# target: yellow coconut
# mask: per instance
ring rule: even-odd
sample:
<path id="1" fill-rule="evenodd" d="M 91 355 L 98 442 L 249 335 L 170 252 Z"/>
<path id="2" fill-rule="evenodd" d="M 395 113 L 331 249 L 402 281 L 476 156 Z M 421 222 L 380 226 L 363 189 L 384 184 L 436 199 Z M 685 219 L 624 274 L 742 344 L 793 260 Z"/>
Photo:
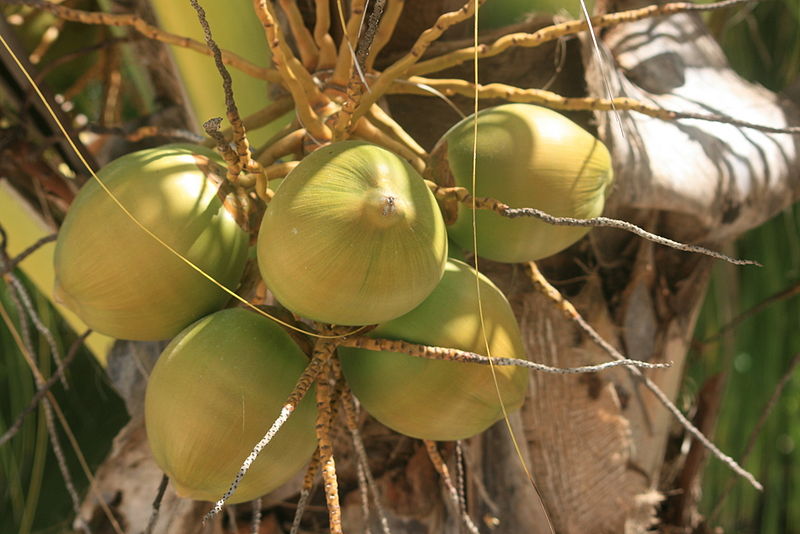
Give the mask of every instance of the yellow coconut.
<path id="1" fill-rule="evenodd" d="M 610 154 L 601 141 L 561 114 L 542 107 L 526 104 L 507 104 L 484 110 L 477 114 L 478 128 L 476 178 L 476 196 L 498 199 L 514 208 L 532 207 L 554 216 L 583 219 L 601 216 L 613 175 Z M 499 262 L 519 262 L 534 261 L 557 253 L 576 242 L 589 231 L 583 227 L 555 226 L 530 218 L 509 219 L 493 212 L 480 210 L 475 213 L 477 220 L 477 246 L 479 255 Z M 475 116 L 470 116 L 451 128 L 442 138 L 432 152 L 430 168 L 438 170 L 434 179 L 441 184 L 456 185 L 472 190 L 473 134 Z M 447 229 L 451 239 L 464 249 L 473 250 L 472 211 L 463 206 L 459 209 L 458 220 Z"/>
<path id="2" fill-rule="evenodd" d="M 82 188 L 69 210 L 59 233 L 55 251 L 56 297 L 95 330 L 117 338 L 140 340 L 169 339 L 193 321 L 222 307 L 230 296 L 163 246 L 134 223 L 93 179 Z M 225 169 L 213 151 L 198 146 L 170 145 L 125 155 L 106 166 L 98 173 L 101 180 L 138 221 L 198 267 L 228 288 L 235 288 L 243 272 L 249 238 L 223 205 Z"/>
<path id="3" fill-rule="evenodd" d="M 383 322 L 410 311 L 428 295 L 440 280 L 447 255 L 447 243 L 444 223 L 433 196 L 418 173 L 404 160 L 383 148 L 362 142 L 346 141 L 321 148 L 308 156 L 286 176 L 269 205 L 258 236 L 259 267 L 267 285 L 283 305 L 299 315 L 327 323 L 358 325 Z"/>
<path id="4" fill-rule="evenodd" d="M 289 335 L 273 321 L 242 308 L 235 308 L 217 312 L 194 323 L 173 340 L 161 355 L 148 381 L 145 403 L 145 418 L 148 440 L 157 463 L 170 478 L 179 495 L 198 500 L 215 501 L 223 495 L 239 470 L 242 463 L 276 418 L 309 360 Z M 304 399 L 269 445 L 261 452 L 229 503 L 252 500 L 280 486 L 307 463 L 316 447 L 314 394 L 313 389 Z"/>
<path id="5" fill-rule="evenodd" d="M 385 425 L 403 434 L 421 439 L 442 440 L 463 439 L 481 432 L 503 416 L 501 403 L 509 413 L 518 409 L 524 400 L 527 384 L 527 368 L 496 366 L 494 376 L 489 365 L 425 359 L 401 353 L 369 351 L 364 349 L 340 348 L 339 352 L 344 374 L 352 390 L 367 411 Z M 370 337 L 405 340 L 415 343 L 459 349 L 486 355 L 487 351 L 482 332 L 477 300 L 476 271 L 458 260 L 449 259 L 441 283 L 425 301 L 409 313 L 383 324 L 369 333 Z M 517 323 L 511 307 L 502 292 L 484 275 L 478 273 L 486 334 L 492 356 L 524 358 L 524 349 Z"/>

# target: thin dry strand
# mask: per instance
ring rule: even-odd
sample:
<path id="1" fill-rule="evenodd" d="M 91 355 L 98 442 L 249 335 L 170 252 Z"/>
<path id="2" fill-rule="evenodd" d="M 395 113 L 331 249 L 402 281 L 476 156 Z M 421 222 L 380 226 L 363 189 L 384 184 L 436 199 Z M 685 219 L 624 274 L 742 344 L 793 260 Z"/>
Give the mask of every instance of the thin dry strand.
<path id="1" fill-rule="evenodd" d="M 479 534 L 479 530 L 468 514 L 466 510 L 462 505 L 462 501 L 450 475 L 448 467 L 439 452 L 435 441 L 427 440 L 423 440 L 429 458 L 442 479 L 449 500 L 451 505 L 461 519 L 466 529 L 472 534 Z"/>
<path id="2" fill-rule="evenodd" d="M 252 131 L 267 125 L 281 117 L 294 109 L 294 103 L 290 95 L 278 97 L 267 106 L 243 118 L 242 122 L 246 131 Z M 225 138 L 229 138 L 233 132 L 232 127 L 227 128 L 220 131 Z M 212 139 L 202 139 L 202 144 L 209 147 L 214 146 L 216 142 Z"/>
<path id="3" fill-rule="evenodd" d="M 753 475 L 744 469 L 734 460 L 724 453 L 690 422 L 659 387 L 637 367 L 628 366 L 629 372 L 648 389 L 688 432 L 716 457 L 737 474 L 746 480 L 757 490 L 762 491 L 764 487 L 755 479 Z M 545 279 L 534 262 L 528 262 L 529 272 L 532 283 L 537 290 L 557 306 L 562 312 L 564 316 L 575 324 L 596 344 L 617 361 L 622 361 L 626 357 L 601 336 L 596 331 L 580 314 L 570 302 L 553 286 Z"/>
<path id="4" fill-rule="evenodd" d="M 250 534 L 259 534 L 261 528 L 262 516 L 262 501 L 261 497 L 260 497 L 252 501 L 252 517 L 250 525 Z"/>
<path id="5" fill-rule="evenodd" d="M 290 531 L 290 534 L 298 534 L 303 516 L 312 492 L 316 482 L 317 476 L 320 470 L 320 464 L 319 449 L 317 448 L 314 453 L 312 458 L 306 470 L 303 481 L 297 506 Z"/>
<path id="6" fill-rule="evenodd" d="M 83 519 L 80 514 L 80 498 L 74 484 L 58 434 L 53 415 L 53 409 L 49 398 L 45 398 L 42 403 L 47 431 L 49 436 L 53 452 L 68 494 L 69 494 L 73 512 L 75 515 L 75 521 L 86 534 L 90 534 L 89 526 Z"/>
<path id="7" fill-rule="evenodd" d="M 499 366 L 513 366 L 529 368 L 536 371 L 557 374 L 579 374 L 601 372 L 608 369 L 623 366 L 630 366 L 648 369 L 662 369 L 671 367 L 671 363 L 652 363 L 624 358 L 619 361 L 610 361 L 599 364 L 566 368 L 559 368 L 516 358 L 494 356 L 490 357 L 468 351 L 413 343 L 401 340 L 355 336 L 340 340 L 340 345 L 375 351 L 384 351 L 408 354 L 412 356 L 428 359 Z"/>
<path id="8" fill-rule="evenodd" d="M 334 139 L 346 139 L 353 123 L 352 118 L 354 112 L 359 103 L 364 92 L 369 90 L 366 79 L 366 62 L 384 7 L 386 0 L 377 0 L 374 5 L 365 30 L 361 36 L 357 38 L 357 50 L 350 46 L 349 50 L 352 55 L 352 63 L 354 68 L 349 72 L 349 80 L 345 93 L 345 98 L 341 108 L 337 115 L 334 127 Z M 337 73 L 335 72 L 330 81 L 333 85 L 337 84 Z M 361 20 L 363 24 L 363 14 Z"/>
<path id="9" fill-rule="evenodd" d="M 434 25 L 423 32 L 407 54 L 403 56 L 381 73 L 371 88 L 371 92 L 364 97 L 354 113 L 352 121 L 357 121 L 390 87 L 394 80 L 404 75 L 406 71 L 420 59 L 430 45 L 441 37 L 445 31 L 454 25 L 472 17 L 476 8 L 476 2 L 482 4 L 487 0 L 469 0 L 460 9 L 440 15 Z"/>
<path id="10" fill-rule="evenodd" d="M 540 89 L 525 89 L 502 83 L 476 84 L 460 79 L 437 79 L 418 76 L 412 76 L 405 80 L 397 79 L 388 92 L 392 94 L 413 94 L 430 96 L 431 92 L 420 88 L 423 86 L 432 88 L 447 96 L 459 95 L 472 97 L 477 90 L 480 99 L 501 99 L 509 102 L 539 104 L 555 109 L 571 111 L 632 111 L 655 118 L 668 121 L 683 120 L 697 120 L 722 123 L 742 128 L 748 128 L 766 133 L 787 134 L 793 135 L 800 134 L 800 126 L 777 127 L 753 123 L 733 118 L 722 114 L 673 111 L 627 97 L 604 98 L 586 97 L 565 97 L 553 92 Z"/>
<path id="11" fill-rule="evenodd" d="M 197 0 L 189 0 L 196 12 L 203 31 L 207 46 L 211 50 L 215 65 L 223 81 L 223 89 L 226 106 L 226 115 L 231 125 L 233 140 L 241 167 L 247 167 L 252 158 L 245 127 L 240 116 L 233 92 L 232 79 L 223 61 L 221 52 L 213 38 L 210 26 L 207 20 L 204 9 L 200 6 Z"/>
<path id="12" fill-rule="evenodd" d="M 366 481 L 367 488 L 372 495 L 374 505 L 377 511 L 383 534 L 391 534 L 387 515 L 381 501 L 381 496 L 377 484 L 369 467 L 368 456 L 359 430 L 357 409 L 355 399 L 346 383 L 342 393 L 342 403 L 344 410 L 347 427 L 351 435 L 358 460 L 359 470 L 363 475 Z M 366 524 L 368 521 L 368 502 L 365 506 L 364 520 Z M 341 364 L 337 358 L 336 365 Z M 366 499 L 366 495 L 362 496 Z"/>
<path id="13" fill-rule="evenodd" d="M 98 134 L 119 136 L 132 143 L 136 143 L 147 138 L 156 137 L 164 137 L 172 139 L 181 139 L 196 144 L 201 144 L 207 141 L 205 137 L 188 130 L 180 128 L 172 128 L 149 125 L 139 127 L 132 131 L 129 131 L 124 128 L 115 126 L 106 126 L 95 123 L 88 123 L 83 130 Z"/>
<path id="14" fill-rule="evenodd" d="M 313 357 L 297 381 L 294 388 L 288 397 L 278 416 L 261 440 L 254 446 L 251 452 L 245 460 L 230 486 L 223 496 L 216 502 L 214 506 L 203 518 L 204 523 L 219 513 L 226 502 L 234 493 L 249 469 L 260 453 L 269 443 L 288 419 L 311 387 L 333 354 L 335 344 L 329 339 L 318 338 Z"/>
<path id="15" fill-rule="evenodd" d="M 701 246 L 681 243 L 649 232 L 631 223 L 621 220 L 604 217 L 598 217 L 586 219 L 563 217 L 556 217 L 534 208 L 512 208 L 501 201 L 487 197 L 474 197 L 474 206 L 478 209 L 484 209 L 491 210 L 507 218 L 531 217 L 556 226 L 598 227 L 611 228 L 627 231 L 654 243 L 687 252 L 696 253 L 722 260 L 735 265 L 749 265 L 762 266 L 758 261 L 737 259 Z M 444 187 L 426 180 L 429 187 L 437 198 L 444 202 L 456 201 L 470 208 L 473 206 L 473 198 L 468 189 L 461 187 Z"/>
<path id="16" fill-rule="evenodd" d="M 61 19 L 85 24 L 124 27 L 129 27 L 146 37 L 163 43 L 186 48 L 205 55 L 211 56 L 211 51 L 201 42 L 182 36 L 166 32 L 148 23 L 138 16 L 131 14 L 113 14 L 101 12 L 94 12 L 75 9 L 44 0 L 5 0 L 7 4 L 29 6 L 44 10 Z M 281 76 L 275 69 L 261 67 L 230 51 L 222 50 L 223 62 L 253 77 L 275 83 L 283 83 Z"/>
<path id="17" fill-rule="evenodd" d="M 371 534 L 371 530 L 369 527 L 370 509 L 369 500 L 369 488 L 366 474 L 369 469 L 368 462 L 365 452 L 358 427 L 356 412 L 350 404 L 351 400 L 343 395 L 343 404 L 346 421 L 346 427 L 350 431 L 357 457 L 356 466 L 358 487 L 361 504 L 361 510 L 365 528 L 365 534 Z M 362 446 L 361 450 L 356 443 L 358 439 Z"/>
<path id="18" fill-rule="evenodd" d="M 372 46 L 379 28 L 380 23 L 386 6 L 387 0 L 376 0 L 373 6 L 373 9 L 368 20 L 367 26 L 363 34 L 359 40 L 358 47 L 356 53 L 356 63 L 364 74 L 366 73 L 367 58 L 372 54 Z"/>
<path id="19" fill-rule="evenodd" d="M 144 534 L 152 534 L 153 532 L 159 516 L 161 504 L 170 478 L 165 474 L 163 474 L 157 492 L 156 496 L 153 501 L 151 507 L 152 508 L 151 515 L 148 521 Z"/>
<path id="20" fill-rule="evenodd" d="M 390 40 L 393 34 L 403 10 L 405 2 L 405 0 L 387 0 L 388 5 L 384 12 L 374 36 L 370 52 L 365 59 L 364 65 L 366 73 L 373 70 L 375 61 L 380 52 Z"/>
<path id="21" fill-rule="evenodd" d="M 12 272 L 20 263 L 44 245 L 57 240 L 58 234 L 54 233 L 41 238 L 14 257 L 10 258 L 6 255 L 5 250 L 7 241 L 5 229 L 0 224 L 0 250 L 2 250 L 2 269 L 0 269 L 0 276 L 4 276 L 8 273 Z"/>
<path id="22" fill-rule="evenodd" d="M 35 328 L 46 341 L 50 349 L 51 356 L 58 367 L 62 367 L 63 363 L 61 355 L 61 351 L 51 331 L 42 321 L 32 302 L 27 290 L 17 277 L 10 272 L 5 278 L 13 292 L 17 295 L 22 306 L 29 317 Z M 60 380 L 65 390 L 70 389 L 64 373 L 60 375 Z"/>
<path id="23" fill-rule="evenodd" d="M 67 352 L 66 356 L 53 374 L 40 386 L 25 408 L 18 414 L 16 419 L 0 437 L 0 448 L 17 434 L 27 416 L 35 410 L 39 403 L 47 394 L 64 373 L 74 360 L 78 353 L 79 349 L 83 342 L 91 332 L 91 330 L 87 330 L 74 341 Z"/>
<path id="24" fill-rule="evenodd" d="M 597 29 L 640 20 L 685 12 L 708 11 L 722 9 L 735 5 L 750 2 L 754 0 L 726 0 L 720 2 L 705 4 L 696 4 L 685 2 L 679 2 L 657 5 L 652 5 L 641 8 L 595 16 L 588 20 L 574 20 L 552 25 L 531 33 L 521 32 L 504 35 L 491 43 L 467 47 L 418 63 L 407 70 L 407 75 L 422 75 L 440 71 L 473 60 L 476 54 L 479 59 L 493 57 L 513 47 L 531 48 L 593 28 Z"/>

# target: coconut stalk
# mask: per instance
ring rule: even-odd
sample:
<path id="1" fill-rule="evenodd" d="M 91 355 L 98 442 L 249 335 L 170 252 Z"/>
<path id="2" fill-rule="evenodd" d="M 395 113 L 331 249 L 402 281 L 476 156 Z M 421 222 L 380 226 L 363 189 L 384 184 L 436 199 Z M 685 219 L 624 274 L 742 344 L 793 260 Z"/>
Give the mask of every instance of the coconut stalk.
<path id="1" fill-rule="evenodd" d="M 245 57 L 255 65 L 266 69 L 271 63 L 269 50 L 261 26 L 253 16 L 252 3 L 248 0 L 234 0 L 225 2 L 209 1 L 202 3 L 219 46 Z M 204 56 L 183 48 L 170 47 L 192 115 L 193 131 L 201 132 L 201 124 L 213 117 L 224 117 L 226 112 L 224 93 L 218 81 L 219 77 L 212 58 Z M 150 3 L 155 13 L 160 27 L 169 32 L 192 38 L 203 43 L 203 32 L 194 10 L 188 1 L 155 0 Z M 231 74 L 238 105 L 243 116 L 248 116 L 268 106 L 272 101 L 267 84 L 234 69 Z M 267 140 L 280 126 L 280 122 L 274 122 L 270 125 L 249 133 L 252 142 L 259 144 Z"/>

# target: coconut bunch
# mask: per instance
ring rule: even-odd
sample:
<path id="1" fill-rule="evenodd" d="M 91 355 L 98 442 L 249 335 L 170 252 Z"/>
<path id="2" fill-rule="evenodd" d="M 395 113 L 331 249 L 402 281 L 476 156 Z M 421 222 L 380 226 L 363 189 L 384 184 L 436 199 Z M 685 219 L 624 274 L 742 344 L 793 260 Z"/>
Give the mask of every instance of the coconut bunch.
<path id="1" fill-rule="evenodd" d="M 221 159 L 204 148 L 185 145 L 171 145 L 126 155 L 103 168 L 98 177 L 114 198 L 95 181 L 82 188 L 64 222 L 56 248 L 57 295 L 96 331 L 124 339 L 153 340 L 172 338 L 149 379 L 146 401 L 146 424 L 153 455 L 183 497 L 215 501 L 226 489 L 244 458 L 274 420 L 308 362 L 308 357 L 288 332 L 268 318 L 243 308 L 224 309 L 241 278 L 251 238 L 237 223 Z M 283 180 L 268 206 L 255 240 L 259 271 L 276 300 L 299 318 L 334 325 L 377 325 L 369 337 L 458 349 L 488 356 L 525 358 L 523 344 L 513 311 L 502 292 L 487 278 L 459 260 L 448 259 L 448 239 L 473 252 L 470 211 L 462 207 L 449 227 L 427 183 L 408 162 L 382 147 L 359 141 L 342 141 L 318 149 L 303 159 Z M 600 215 L 611 178 L 609 154 L 601 143 L 562 115 L 534 106 L 515 104 L 488 109 L 448 130 L 432 153 L 430 166 L 438 183 L 472 188 L 472 131 L 477 120 L 479 129 L 475 193 L 518 206 L 536 207 L 553 215 L 584 218 Z M 474 436 L 522 404 L 528 383 L 525 369 L 421 358 L 402 353 L 341 347 L 338 352 L 347 383 L 369 413 L 392 429 L 418 439 L 453 440 Z M 477 254 L 500 262 L 532 261 L 562 250 L 580 238 L 586 229 L 550 227 L 538 221 L 505 219 L 494 213 L 478 213 Z M 308 396 L 253 466 L 232 502 L 254 499 L 286 481 L 307 463 L 316 447 L 314 406 Z"/>

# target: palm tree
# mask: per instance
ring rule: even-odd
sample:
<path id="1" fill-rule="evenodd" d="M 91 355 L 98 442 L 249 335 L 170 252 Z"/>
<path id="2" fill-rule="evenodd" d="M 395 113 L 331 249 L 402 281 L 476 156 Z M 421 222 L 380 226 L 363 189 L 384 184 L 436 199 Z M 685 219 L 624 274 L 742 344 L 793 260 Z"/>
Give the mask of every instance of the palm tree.
<path id="1" fill-rule="evenodd" d="M 754 485 L 759 483 L 701 435 L 713 432 L 714 416 L 698 409 L 693 424 L 674 407 L 681 386 L 693 333 L 715 263 L 731 257 L 707 254 L 708 249 L 729 251 L 732 240 L 791 205 L 798 196 L 798 111 L 788 100 L 735 74 L 697 10 L 737 9 L 735 1 L 696 7 L 683 4 L 599 3 L 590 33 L 585 22 L 556 22 L 543 14 L 481 33 L 479 48 L 473 48 L 473 3 L 456 0 L 348 2 L 343 7 L 346 24 L 338 24 L 338 3 L 281 1 L 246 4 L 233 29 L 245 33 L 244 19 L 264 29 L 274 66 L 266 67 L 218 50 L 218 61 L 259 80 L 254 100 L 239 73 L 223 109 L 233 127 L 218 145 L 234 169 L 285 176 L 289 161 L 333 140 L 359 138 L 390 148 L 434 180 L 428 157 L 439 138 L 478 102 L 482 109 L 508 101 L 534 103 L 560 110 L 603 140 L 613 157 L 614 185 L 603 214 L 622 223 L 601 219 L 588 236 L 564 251 L 534 264 L 510 264 L 481 260 L 480 267 L 509 298 L 520 326 L 528 359 L 558 368 L 574 368 L 626 357 L 653 364 L 670 362 L 669 370 L 622 366 L 600 373 L 554 374 L 530 371 L 528 396 L 522 408 L 473 439 L 436 445 L 396 434 L 365 414 L 358 415 L 355 437 L 345 430 L 348 410 L 342 408 L 333 425 L 339 505 L 345 532 L 388 529 L 392 532 L 642 532 L 651 527 L 699 528 L 696 468 L 709 451 Z M 70 8 L 37 2 L 6 2 L 6 17 L 18 16 L 43 53 L 46 40 L 29 28 L 37 16 L 50 16 L 66 44 L 70 35 L 94 27 L 95 35 L 80 45 L 103 59 L 47 80 L 54 91 L 68 94 L 94 120 L 95 142 L 82 148 L 101 164 L 144 143 L 199 136 L 204 115 L 187 68 L 201 68 L 198 59 L 173 56 L 166 44 L 177 41 L 155 27 L 156 15 L 178 9 L 141 1 L 123 6 L 113 15 L 96 15 L 107 3 L 83 2 Z M 73 526 L 99 532 L 178 532 L 197 530 L 210 505 L 178 499 L 170 486 L 163 492 L 161 473 L 148 453 L 141 414 L 144 379 L 116 381 L 132 417 L 96 474 L 95 492 L 84 498 Z M 69 147 L 42 152 L 33 174 L 18 157 L 7 172 L 12 187 L 30 200 L 47 188 L 32 204 L 59 222 L 75 191 L 54 159 L 59 158 L 80 177 L 89 178 Z M 292 520 L 302 474 L 249 508 L 240 505 L 204 524 L 205 532 L 219 532 L 237 516 L 241 523 L 260 511 L 262 532 L 282 532 Z M 33 127 L 18 141 L 27 147 L 42 147 L 61 135 L 38 100 L 21 98 L 5 107 Z M 239 158 L 228 141 L 244 146 L 231 96 L 258 101 L 268 80 L 270 105 L 247 122 L 250 131 L 267 124 L 271 134 L 256 133 L 254 160 Z M 151 365 L 161 348 L 155 343 L 117 341 L 109 356 L 109 368 Z M 335 502 L 318 492 L 301 522 L 305 531 L 336 531 Z M 442 205 L 470 204 L 463 191 L 435 188 Z M 29 91 L 9 60 L 6 79 L 23 95 Z M 254 299 L 259 280 L 250 272 L 241 294 Z M 374 481 L 370 500 L 362 494 L 365 467 Z M 65 44 L 51 64 L 76 60 Z M 230 21 L 210 12 L 212 33 Z M 198 80 L 205 85 L 220 85 L 215 69 Z M 692 245 L 675 247 L 650 233 Z M 263 188 L 250 196 L 268 199 L 273 192 Z M 161 508 L 156 517 L 150 504 L 158 494 Z M 182 46 L 208 52 L 203 41 Z M 212 125 L 203 140 L 221 135 Z M 474 84 L 476 53 L 480 86 Z M 675 490 L 684 497 L 664 501 Z M 100 105 L 88 96 L 102 92 Z M 693 447 L 674 449 L 684 439 Z M 323 465 L 329 451 L 320 446 Z"/>

